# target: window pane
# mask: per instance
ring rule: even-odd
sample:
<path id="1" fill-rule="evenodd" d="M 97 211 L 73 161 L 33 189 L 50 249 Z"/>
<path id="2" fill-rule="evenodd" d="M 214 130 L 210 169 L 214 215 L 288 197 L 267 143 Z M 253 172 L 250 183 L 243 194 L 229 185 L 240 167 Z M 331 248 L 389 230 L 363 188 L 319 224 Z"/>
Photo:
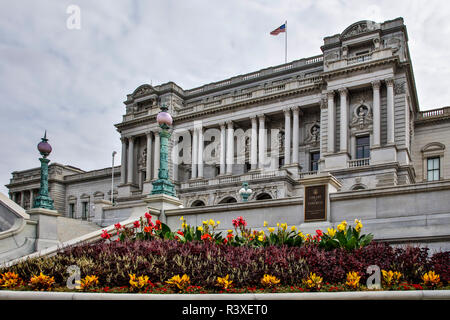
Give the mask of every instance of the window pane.
<path id="1" fill-rule="evenodd" d="M 439 180 L 439 170 L 435 170 L 433 171 L 434 177 L 433 178 L 435 179 L 432 179 L 436 181 Z"/>
<path id="2" fill-rule="evenodd" d="M 433 168 L 433 159 L 428 158 L 430 159 L 427 160 L 427 170 L 432 170 Z"/>
<path id="3" fill-rule="evenodd" d="M 433 161 L 433 169 L 439 169 L 439 160 L 441 159 L 437 158 L 434 158 Z"/>
<path id="4" fill-rule="evenodd" d="M 427 180 L 429 181 L 433 181 L 433 171 L 428 171 L 428 175 Z"/>

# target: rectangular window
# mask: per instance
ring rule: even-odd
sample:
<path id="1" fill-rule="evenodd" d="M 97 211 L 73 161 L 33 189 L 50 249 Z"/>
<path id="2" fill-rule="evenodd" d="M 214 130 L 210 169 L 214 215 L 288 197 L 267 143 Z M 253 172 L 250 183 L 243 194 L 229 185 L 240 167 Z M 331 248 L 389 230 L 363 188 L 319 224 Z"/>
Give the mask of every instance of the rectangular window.
<path id="1" fill-rule="evenodd" d="M 427 161 L 427 180 L 430 181 L 436 181 L 440 179 L 440 158 L 438 157 L 434 157 L 432 158 L 428 158 Z"/>
<path id="2" fill-rule="evenodd" d="M 318 164 L 320 157 L 320 153 L 318 152 L 312 152 L 314 153 L 310 153 L 310 171 L 318 171 Z"/>
<path id="3" fill-rule="evenodd" d="M 82 220 L 87 220 L 88 214 L 88 202 L 83 202 L 82 205 Z"/>
<path id="4" fill-rule="evenodd" d="M 69 218 L 74 218 L 75 209 L 75 205 L 74 203 L 70 203 L 69 206 Z"/>
<path id="5" fill-rule="evenodd" d="M 363 137 L 357 137 L 356 140 L 356 159 L 370 158 L 370 136 L 365 136 Z"/>

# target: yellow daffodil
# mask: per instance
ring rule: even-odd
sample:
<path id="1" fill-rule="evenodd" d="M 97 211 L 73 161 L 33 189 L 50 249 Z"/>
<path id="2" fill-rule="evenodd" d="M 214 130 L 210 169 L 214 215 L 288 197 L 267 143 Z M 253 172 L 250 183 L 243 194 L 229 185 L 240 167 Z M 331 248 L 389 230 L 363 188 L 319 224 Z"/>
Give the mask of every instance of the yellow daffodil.
<path id="1" fill-rule="evenodd" d="M 361 232 L 359 231 L 361 230 L 363 226 L 360 220 L 356 219 L 355 220 L 355 224 L 356 224 L 355 229 L 357 232 Z"/>
<path id="2" fill-rule="evenodd" d="M 268 230 L 270 233 L 273 233 L 275 229 L 273 227 L 269 227 Z"/>
<path id="3" fill-rule="evenodd" d="M 182 226 L 183 229 L 187 227 L 186 222 L 185 224 L 183 221 Z"/>
<path id="4" fill-rule="evenodd" d="M 296 226 L 292 226 L 291 229 L 291 231 L 296 232 L 297 231 L 297 227 Z"/>
<path id="5" fill-rule="evenodd" d="M 215 222 L 212 218 L 211 220 L 210 218 L 209 223 L 211 226 L 215 226 Z"/>
<path id="6" fill-rule="evenodd" d="M 230 229 L 226 231 L 229 233 L 233 233 L 233 231 L 234 230 Z"/>
<path id="7" fill-rule="evenodd" d="M 203 231 L 203 227 L 202 226 L 198 226 L 197 229 L 198 230 L 202 232 Z"/>
<path id="8" fill-rule="evenodd" d="M 220 225 L 221 222 L 220 221 L 216 221 L 216 224 L 219 225 Z"/>
<path id="9" fill-rule="evenodd" d="M 280 227 L 280 223 L 277 223 L 277 227 Z"/>
<path id="10" fill-rule="evenodd" d="M 282 223 L 280 226 L 283 231 L 285 231 L 287 228 L 287 224 L 286 223 Z"/>
<path id="11" fill-rule="evenodd" d="M 267 227 L 268 225 L 267 221 L 264 221 L 263 227 Z"/>
<path id="12" fill-rule="evenodd" d="M 327 234 L 331 237 L 333 237 L 336 233 L 336 229 L 332 228 L 327 228 Z"/>
<path id="13" fill-rule="evenodd" d="M 180 220 L 183 221 L 184 221 L 184 216 L 181 216 Z"/>
<path id="14" fill-rule="evenodd" d="M 298 233 L 298 237 L 299 235 L 304 241 L 306 237 L 305 236 L 300 230 Z"/>
<path id="15" fill-rule="evenodd" d="M 263 242 L 264 241 L 264 237 L 265 236 L 261 235 L 259 236 L 258 237 L 258 241 Z"/>
<path id="16" fill-rule="evenodd" d="M 202 221 L 203 226 L 204 225 L 207 225 L 208 223 L 208 221 Z"/>

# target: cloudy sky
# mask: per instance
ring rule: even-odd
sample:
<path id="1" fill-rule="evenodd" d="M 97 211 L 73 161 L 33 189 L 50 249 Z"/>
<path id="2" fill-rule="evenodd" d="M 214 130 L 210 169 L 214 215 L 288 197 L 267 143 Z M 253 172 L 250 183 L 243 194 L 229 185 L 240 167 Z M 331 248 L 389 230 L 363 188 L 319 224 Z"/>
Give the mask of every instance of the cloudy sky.
<path id="1" fill-rule="evenodd" d="M 450 19 L 450 6 L 447 1 L 391 1 L 268 0 L 149 0 L 145 1 L 79 0 L 18 0 L 0 2 L 0 135 L 2 150 L 0 160 L 0 192 L 8 193 L 5 185 L 11 177 L 11 172 L 39 166 L 36 146 L 46 129 L 53 149 L 51 161 L 91 170 L 110 166 L 112 150 L 116 150 L 120 159 L 120 140 L 113 124 L 120 122 L 125 110 L 123 103 L 127 94 L 143 83 L 157 84 L 172 81 L 187 89 L 270 66 L 284 63 L 284 36 L 273 37 L 268 33 L 288 20 L 288 61 L 319 54 L 324 37 L 342 32 L 348 25 L 360 20 L 373 20 L 377 22 L 403 17 L 408 31 L 410 48 L 421 110 L 450 105 Z M 80 7 L 80 29 L 68 29 L 67 22 L 70 15 L 66 11 L 71 4 Z"/>

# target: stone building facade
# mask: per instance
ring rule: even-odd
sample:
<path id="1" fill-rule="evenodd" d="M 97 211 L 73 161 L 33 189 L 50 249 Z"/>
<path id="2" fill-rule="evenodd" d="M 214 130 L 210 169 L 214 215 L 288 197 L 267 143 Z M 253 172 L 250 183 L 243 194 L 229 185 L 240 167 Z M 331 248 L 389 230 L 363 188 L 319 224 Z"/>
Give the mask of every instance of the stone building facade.
<path id="1" fill-rule="evenodd" d="M 118 208 L 130 206 L 141 201 L 151 192 L 153 180 L 157 178 L 159 163 L 159 130 L 155 119 L 161 105 L 165 104 L 174 118 L 169 160 L 170 174 L 184 208 L 210 207 L 241 202 L 238 191 L 243 181 L 248 182 L 253 191 L 248 201 L 299 199 L 303 197 L 302 179 L 324 173 L 330 174 L 341 183 L 342 198 L 391 190 L 414 190 L 414 185 L 428 183 L 447 190 L 450 173 L 450 107 L 420 112 L 409 49 L 407 31 L 402 18 L 384 22 L 360 21 L 352 24 L 341 33 L 324 38 L 320 55 L 301 59 L 186 90 L 171 82 L 155 86 L 144 84 L 126 96 L 123 120 L 114 126 L 120 134 L 122 143 L 121 166 L 116 168 L 116 182 L 115 189 Z M 86 217 L 83 210 L 97 199 L 110 199 L 111 168 L 87 172 L 68 166 L 53 164 L 50 168 L 50 193 L 59 212 L 72 217 Z M 13 177 L 7 186 L 13 200 L 26 208 L 30 191 L 38 188 L 38 169 L 13 172 Z M 94 212 L 86 215 L 93 219 Z"/>

